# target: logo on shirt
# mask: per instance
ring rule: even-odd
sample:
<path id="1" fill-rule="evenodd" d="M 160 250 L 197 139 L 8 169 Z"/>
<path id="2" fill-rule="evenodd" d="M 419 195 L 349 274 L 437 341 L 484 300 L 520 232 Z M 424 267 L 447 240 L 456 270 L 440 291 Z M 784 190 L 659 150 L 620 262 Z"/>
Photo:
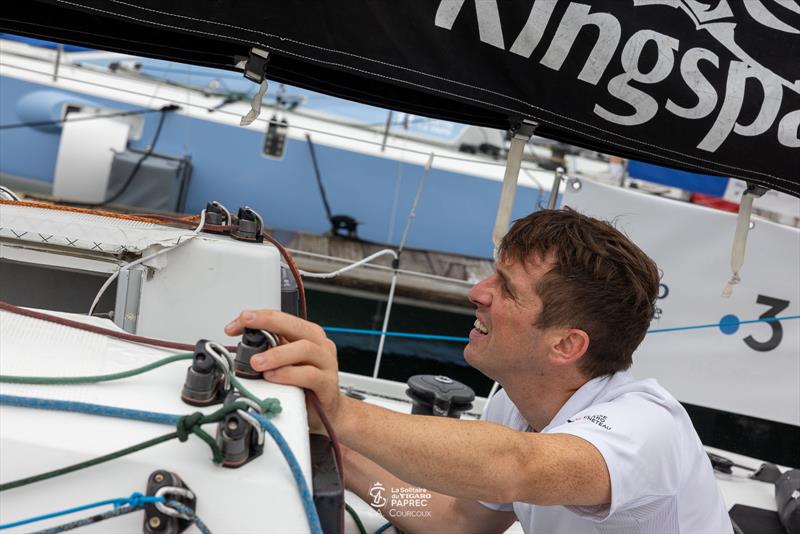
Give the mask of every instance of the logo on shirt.
<path id="1" fill-rule="evenodd" d="M 568 423 L 573 423 L 582 420 L 586 420 L 595 424 L 607 430 L 611 430 L 610 426 L 606 425 L 607 415 L 584 415 L 584 416 L 568 419 L 567 420 Z"/>

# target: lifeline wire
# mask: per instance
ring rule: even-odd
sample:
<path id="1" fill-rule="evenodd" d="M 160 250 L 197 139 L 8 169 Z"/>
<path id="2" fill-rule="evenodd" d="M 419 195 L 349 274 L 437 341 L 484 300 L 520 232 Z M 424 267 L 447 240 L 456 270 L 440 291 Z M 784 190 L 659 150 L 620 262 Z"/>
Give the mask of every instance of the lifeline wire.
<path id="1" fill-rule="evenodd" d="M 453 336 L 386 331 L 386 336 L 392 337 L 441 341 L 468 342 L 468 337 Z M 712 328 L 717 328 L 724 325 L 720 323 L 709 323 L 705 324 L 676 327 L 653 329 L 648 330 L 646 334 L 651 334 L 701 329 Z M 379 330 L 359 329 L 338 327 L 322 326 L 326 332 L 378 336 L 383 333 Z M 737 324 L 771 323 L 772 322 L 800 319 L 800 314 L 795 316 L 775 317 L 741 321 Z"/>
<path id="2" fill-rule="evenodd" d="M 119 275 L 123 270 L 127 270 L 146 261 L 148 261 L 169 251 L 171 251 L 185 244 L 198 235 L 204 226 L 206 214 L 205 208 L 201 213 L 199 223 L 195 230 L 182 241 L 180 236 L 175 245 L 162 249 L 152 254 L 140 258 L 134 261 L 128 263 L 122 266 L 109 277 L 101 287 L 95 297 L 89 310 L 88 315 L 92 315 L 100 299 L 111 284 Z"/>

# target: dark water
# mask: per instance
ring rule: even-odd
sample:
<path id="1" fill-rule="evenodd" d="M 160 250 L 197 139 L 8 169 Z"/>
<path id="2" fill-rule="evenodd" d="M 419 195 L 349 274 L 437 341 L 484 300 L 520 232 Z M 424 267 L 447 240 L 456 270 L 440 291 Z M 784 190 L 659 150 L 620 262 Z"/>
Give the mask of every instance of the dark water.
<path id="1" fill-rule="evenodd" d="M 471 386 L 479 396 L 487 396 L 493 381 L 468 365 L 463 358 L 464 342 L 458 342 L 387 337 L 385 342 L 379 377 L 404 382 L 411 376 L 418 374 L 442 374 Z M 386 303 L 358 297 L 347 296 L 320 291 L 308 291 L 307 300 L 310 320 L 324 326 L 373 330 L 381 330 Z M 474 316 L 403 305 L 395 302 L 392 307 L 388 331 L 466 337 L 472 327 Z M 365 375 L 372 375 L 380 336 L 336 333 L 328 333 L 329 337 L 337 344 L 340 370 Z"/>

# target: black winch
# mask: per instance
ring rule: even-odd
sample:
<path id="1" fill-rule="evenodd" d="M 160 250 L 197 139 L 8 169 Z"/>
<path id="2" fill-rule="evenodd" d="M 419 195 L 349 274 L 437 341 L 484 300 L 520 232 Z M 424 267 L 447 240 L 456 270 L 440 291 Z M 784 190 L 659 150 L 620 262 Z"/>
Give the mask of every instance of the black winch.
<path id="1" fill-rule="evenodd" d="M 469 410 L 475 397 L 474 391 L 469 387 L 448 377 L 440 375 L 416 375 L 409 378 L 407 382 L 409 387 L 405 392 L 413 400 L 412 414 L 443 416 L 460 418 L 462 412 Z"/>

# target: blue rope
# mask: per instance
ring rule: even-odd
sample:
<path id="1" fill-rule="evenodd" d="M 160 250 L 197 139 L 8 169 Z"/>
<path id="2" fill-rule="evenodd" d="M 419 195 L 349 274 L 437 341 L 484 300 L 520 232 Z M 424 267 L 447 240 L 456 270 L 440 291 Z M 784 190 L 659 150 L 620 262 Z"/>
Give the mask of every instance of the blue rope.
<path id="1" fill-rule="evenodd" d="M 134 512 L 141 511 L 141 508 L 136 508 L 129 506 L 125 506 L 77 520 L 64 524 L 47 528 L 35 532 L 32 534 L 56 534 L 96 523 L 124 515 Z"/>
<path id="2" fill-rule="evenodd" d="M 442 341 L 465 342 L 469 342 L 469 337 L 463 337 L 413 333 L 386 331 L 386 337 L 393 337 Z M 378 330 L 359 329 L 323 326 L 323 329 L 327 332 L 379 336 L 384 332 Z M 721 323 L 710 323 L 707 324 L 647 330 L 648 334 L 710 328 L 717 328 L 721 326 Z M 776 317 L 742 321 L 737 324 L 745 324 L 782 321 L 800 319 L 800 315 L 794 316 Z"/>
<path id="3" fill-rule="evenodd" d="M 167 505 L 188 516 L 201 533 L 202 534 L 213 534 L 210 530 L 200 518 L 196 514 L 192 509 L 176 501 L 169 501 Z"/>
<path id="4" fill-rule="evenodd" d="M 182 416 L 171 414 L 152 412 L 79 402 L 16 396 L 0 394 L 0 405 L 73 412 L 135 420 L 175 426 Z M 261 415 L 254 414 L 264 430 L 272 436 L 288 464 L 296 482 L 310 527 L 313 534 L 323 534 L 321 523 L 309 489 L 302 471 L 297 460 L 288 444 L 279 431 L 267 418 Z"/>
<path id="5" fill-rule="evenodd" d="M 115 510 L 124 506 L 129 506 L 133 508 L 142 508 L 146 503 L 165 502 L 164 497 L 146 496 L 135 491 L 131 496 L 123 498 L 119 498 L 104 500 L 60 511 L 50 513 L 27 519 L 20 520 L 15 522 L 0 525 L 0 530 L 6 529 L 52 518 L 70 514 L 89 509 L 109 505 L 113 505 Z"/>
<path id="6" fill-rule="evenodd" d="M 300 466 L 290 447 L 281 434 L 272 422 L 262 415 L 257 414 L 253 414 L 266 432 L 270 434 L 278 446 L 288 464 L 297 484 L 309 522 L 313 534 L 323 534 L 322 528 L 312 496 Z"/>

